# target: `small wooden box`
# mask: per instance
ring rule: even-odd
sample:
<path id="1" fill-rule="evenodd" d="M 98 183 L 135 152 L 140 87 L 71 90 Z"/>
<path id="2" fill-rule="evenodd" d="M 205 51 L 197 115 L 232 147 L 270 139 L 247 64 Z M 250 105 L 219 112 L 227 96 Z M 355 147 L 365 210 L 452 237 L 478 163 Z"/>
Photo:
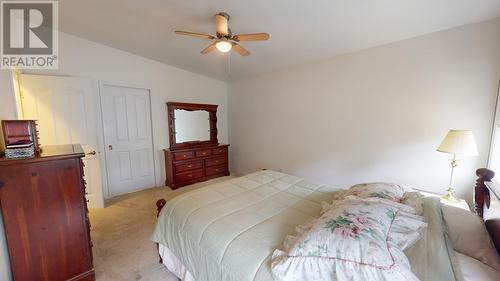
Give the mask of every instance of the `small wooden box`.
<path id="1" fill-rule="evenodd" d="M 25 143 L 33 143 L 35 155 L 40 155 L 40 147 L 37 126 L 36 120 L 1 120 L 2 128 L 3 137 L 1 141 L 1 151 L 4 153 L 6 149 L 11 148 L 14 146 Z"/>

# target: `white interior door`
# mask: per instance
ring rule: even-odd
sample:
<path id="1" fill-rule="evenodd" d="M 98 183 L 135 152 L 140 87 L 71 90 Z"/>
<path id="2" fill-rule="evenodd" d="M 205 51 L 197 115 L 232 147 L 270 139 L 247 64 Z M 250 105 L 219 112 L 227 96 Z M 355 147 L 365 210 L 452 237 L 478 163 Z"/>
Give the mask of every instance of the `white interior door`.
<path id="1" fill-rule="evenodd" d="M 98 147 L 97 110 L 98 101 L 97 94 L 92 80 L 83 78 L 56 76 L 21 74 L 19 78 L 23 115 L 23 119 L 33 119 L 38 120 L 39 137 L 41 145 L 54 145 L 80 143 L 87 155 L 83 158 L 85 178 L 87 185 L 86 192 L 90 208 L 103 208 L 104 204 Z"/>
<path id="2" fill-rule="evenodd" d="M 103 115 L 106 163 L 107 167 L 109 196 L 114 196 L 139 190 L 155 186 L 153 151 L 151 128 L 151 115 L 149 90 L 103 84 L 101 87 L 101 100 Z"/>

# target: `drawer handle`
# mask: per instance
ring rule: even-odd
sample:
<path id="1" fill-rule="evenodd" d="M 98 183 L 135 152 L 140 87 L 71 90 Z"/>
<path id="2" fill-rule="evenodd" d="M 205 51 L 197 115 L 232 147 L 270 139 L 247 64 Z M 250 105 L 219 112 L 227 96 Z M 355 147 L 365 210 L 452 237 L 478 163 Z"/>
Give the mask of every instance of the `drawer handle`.
<path id="1" fill-rule="evenodd" d="M 190 178 L 194 176 L 191 174 L 189 174 L 188 177 L 190 177 Z"/>
<path id="2" fill-rule="evenodd" d="M 217 172 L 219 172 L 219 169 L 214 170 Z"/>
<path id="3" fill-rule="evenodd" d="M 223 150 L 218 150 L 219 153 L 223 152 L 221 151 Z"/>
<path id="4" fill-rule="evenodd" d="M 190 168 L 192 168 L 192 165 L 188 165 L 187 167 Z"/>
<path id="5" fill-rule="evenodd" d="M 219 163 L 218 159 L 217 161 L 216 159 L 215 163 Z"/>
<path id="6" fill-rule="evenodd" d="M 206 155 L 206 152 L 202 152 L 202 155 Z"/>
<path id="7" fill-rule="evenodd" d="M 187 158 L 187 155 L 185 154 L 182 156 L 185 158 Z"/>

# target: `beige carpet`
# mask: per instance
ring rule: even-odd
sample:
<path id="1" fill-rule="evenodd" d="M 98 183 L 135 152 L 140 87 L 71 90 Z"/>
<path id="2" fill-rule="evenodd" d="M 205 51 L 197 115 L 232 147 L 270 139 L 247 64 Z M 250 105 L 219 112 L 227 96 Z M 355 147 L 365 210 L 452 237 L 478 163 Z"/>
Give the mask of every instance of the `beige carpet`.
<path id="1" fill-rule="evenodd" d="M 107 202 L 105 209 L 90 210 L 91 232 L 93 243 L 94 264 L 97 281 L 126 281 L 130 280 L 153 281 L 159 280 L 174 281 L 179 280 L 163 266 L 159 264 L 156 246 L 149 238 L 154 228 L 156 220 L 156 201 L 161 198 L 169 199 L 190 190 L 202 187 L 212 183 L 221 182 L 231 177 L 224 177 L 205 182 L 183 187 L 173 192 L 167 187 L 149 189 L 117 197 Z"/>

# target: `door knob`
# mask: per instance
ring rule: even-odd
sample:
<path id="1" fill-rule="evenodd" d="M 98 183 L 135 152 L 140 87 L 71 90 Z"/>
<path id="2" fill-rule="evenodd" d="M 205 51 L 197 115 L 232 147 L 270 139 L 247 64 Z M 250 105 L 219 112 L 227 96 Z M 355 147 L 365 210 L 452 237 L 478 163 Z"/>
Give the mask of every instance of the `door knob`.
<path id="1" fill-rule="evenodd" d="M 113 146 L 112 145 L 108 145 L 108 149 L 111 150 L 113 150 Z"/>
<path id="2" fill-rule="evenodd" d="M 86 154 L 88 155 L 96 155 L 96 151 L 94 150 L 95 151 L 91 151 Z"/>

